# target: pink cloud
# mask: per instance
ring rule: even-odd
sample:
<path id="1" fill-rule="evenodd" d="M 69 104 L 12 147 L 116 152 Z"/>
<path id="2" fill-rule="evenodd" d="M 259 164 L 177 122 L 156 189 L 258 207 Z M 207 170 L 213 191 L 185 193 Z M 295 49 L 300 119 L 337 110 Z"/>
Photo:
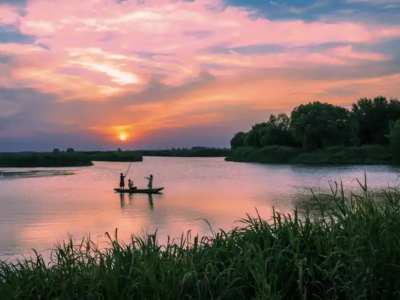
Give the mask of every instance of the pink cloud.
<path id="1" fill-rule="evenodd" d="M 108 137 L 114 136 L 122 130 L 129 131 L 130 135 L 145 138 L 146 132 L 162 128 L 188 127 L 201 123 L 220 123 L 226 120 L 233 120 L 232 113 L 224 112 L 223 107 L 232 107 L 239 104 L 250 109 L 289 109 L 301 102 L 319 99 L 338 103 L 339 99 L 329 91 L 357 82 L 357 90 L 350 97 L 361 96 L 363 92 L 382 94 L 382 89 L 393 95 L 399 92 L 399 76 L 383 77 L 380 73 L 370 79 L 360 77 L 339 79 L 340 74 L 351 74 L 350 69 L 361 62 L 385 64 L 392 57 L 379 53 L 361 52 L 351 45 L 311 52 L 308 47 L 326 43 L 375 44 L 400 37 L 400 25 L 393 26 L 355 22 L 337 22 L 255 19 L 250 17 L 252 12 L 232 6 L 224 7 L 223 1 L 212 0 L 184 1 L 155 0 L 140 4 L 135 1 L 92 1 L 86 0 L 52 1 L 37 0 L 28 2 L 26 16 L 20 16 L 9 6 L 0 5 L 0 24 L 17 24 L 22 34 L 37 35 L 36 43 L 23 45 L 15 43 L 0 44 L 0 52 L 13 57 L 11 70 L 0 65 L 0 72 L 7 75 L 0 78 L 0 85 L 10 88 L 28 87 L 58 96 L 49 104 L 48 119 L 50 123 L 73 119 L 67 130 L 85 130 Z M 228 48 L 272 45 L 283 47 L 281 52 L 242 55 L 239 50 L 217 54 L 213 49 L 221 46 Z M 7 106 L 7 115 L 15 114 L 20 106 Z M 206 68 L 210 77 L 209 82 L 201 78 Z M 86 115 L 78 120 L 79 111 L 87 111 Z M 92 107 L 87 106 L 83 101 L 89 101 Z M 0 106 L 6 100 L 0 98 Z"/>

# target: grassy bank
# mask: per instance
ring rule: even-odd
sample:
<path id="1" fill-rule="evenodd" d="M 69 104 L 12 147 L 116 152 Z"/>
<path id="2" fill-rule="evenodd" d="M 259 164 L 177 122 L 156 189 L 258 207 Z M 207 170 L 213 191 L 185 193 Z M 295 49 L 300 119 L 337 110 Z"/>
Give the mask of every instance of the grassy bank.
<path id="1" fill-rule="evenodd" d="M 331 198 L 336 208 L 327 210 L 321 219 L 310 213 L 301 216 L 296 210 L 291 218 L 275 213 L 272 222 L 250 217 L 241 221 L 238 227 L 229 232 L 219 231 L 210 238 L 195 238 L 190 242 L 184 240 L 180 243 L 169 243 L 165 246 L 157 246 L 155 235 L 144 239 L 134 237 L 126 246 L 113 237 L 109 250 L 101 251 L 89 240 L 76 245 L 71 241 L 55 248 L 53 255 L 53 267 L 47 267 L 40 256 L 30 260 L 24 260 L 15 265 L 4 262 L 0 264 L 0 294 L 3 299 L 129 299 L 273 299 L 310 299 L 400 299 L 400 239 L 398 234 L 400 230 L 400 193 L 395 190 L 388 190 L 384 198 L 377 201 L 365 188 L 365 192 L 347 199 L 341 191 Z"/>
<path id="2" fill-rule="evenodd" d="M 195 148 L 189 149 L 176 149 L 154 150 L 138 150 L 137 152 L 144 156 L 151 156 L 172 157 L 225 157 L 231 154 L 231 150 L 224 148 L 201 148 L 203 147 Z"/>
<path id="3" fill-rule="evenodd" d="M 226 158 L 227 161 L 244 162 L 273 163 L 296 164 L 321 165 L 340 165 L 363 164 L 392 164 L 396 163 L 393 157 L 391 149 L 389 147 L 370 145 L 355 147 L 329 147 L 321 150 L 310 152 L 305 152 L 300 149 L 296 148 L 281 146 L 272 146 L 260 148 L 243 147 L 234 150 L 231 155 Z"/>
<path id="4" fill-rule="evenodd" d="M 83 154 L 79 153 L 63 153 L 6 153 L 0 154 L 0 167 L 70 167 L 91 166 L 92 163 L 89 157 Z"/>

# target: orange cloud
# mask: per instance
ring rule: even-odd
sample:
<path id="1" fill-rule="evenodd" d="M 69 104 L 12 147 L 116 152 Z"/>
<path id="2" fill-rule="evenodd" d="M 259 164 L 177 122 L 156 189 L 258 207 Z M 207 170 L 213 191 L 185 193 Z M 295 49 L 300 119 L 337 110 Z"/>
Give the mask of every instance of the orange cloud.
<path id="1" fill-rule="evenodd" d="M 229 110 L 239 106 L 250 113 L 245 122 L 252 123 L 251 113 L 255 110 L 265 110 L 265 119 L 269 110 L 288 110 L 304 101 L 321 100 L 339 103 L 356 100 L 358 96 L 373 96 L 385 91 L 392 97 L 399 92 L 399 78 L 392 62 L 395 58 L 391 53 L 377 51 L 376 45 L 400 38 L 400 25 L 384 25 L 351 21 L 330 22 L 258 18 L 253 17 L 253 11 L 226 5 L 220 0 L 177 1 L 155 0 L 140 4 L 135 1 L 91 1 L 87 0 L 53 1 L 36 0 L 26 3 L 26 14 L 20 14 L 9 6 L 0 5 L 0 24 L 17 27 L 20 35 L 35 36 L 34 43 L 0 42 L 0 53 L 11 58 L 8 65 L 0 65 L 0 71 L 6 76 L 0 77 L 0 85 L 9 89 L 33 89 L 51 98 L 40 110 L 42 126 L 29 126 L 33 131 L 49 127 L 49 131 L 62 130 L 50 124 L 57 124 L 65 129 L 93 132 L 105 140 L 115 139 L 120 128 L 124 127 L 132 140 L 146 139 L 149 132 L 162 129 L 185 128 L 202 124 L 221 124 L 234 121 L 235 111 Z M 0 116 L 18 115 L 28 104 L 19 97 L 17 104 L 11 104 L 0 92 L 0 105 L 4 108 Z M 67 125 L 62 120 L 74 121 Z M 347 94 L 338 91 L 347 88 Z M 360 45 L 367 47 L 362 51 Z"/>

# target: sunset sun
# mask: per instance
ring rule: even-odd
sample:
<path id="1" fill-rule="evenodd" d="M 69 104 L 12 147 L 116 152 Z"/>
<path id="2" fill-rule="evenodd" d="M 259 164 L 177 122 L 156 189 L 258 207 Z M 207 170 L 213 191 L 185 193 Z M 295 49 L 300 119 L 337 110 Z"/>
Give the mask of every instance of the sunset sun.
<path id="1" fill-rule="evenodd" d="M 125 141 L 127 138 L 127 134 L 123 133 L 121 133 L 121 135 L 120 133 L 118 137 L 120 141 Z"/>

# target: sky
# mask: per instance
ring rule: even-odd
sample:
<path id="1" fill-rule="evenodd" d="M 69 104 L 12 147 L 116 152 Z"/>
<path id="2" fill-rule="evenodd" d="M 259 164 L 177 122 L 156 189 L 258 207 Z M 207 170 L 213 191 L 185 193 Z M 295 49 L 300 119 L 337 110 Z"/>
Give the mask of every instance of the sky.
<path id="1" fill-rule="evenodd" d="M 282 112 L 289 113 L 295 106 L 317 100 L 347 107 L 361 97 L 374 97 L 379 95 L 400 98 L 400 0 L 182 0 L 0 0 L 0 151 L 48 151 L 53 149 L 73 147 L 77 150 L 130 149 L 141 149 L 203 146 L 226 147 L 235 132 L 249 130 L 252 124 L 266 120 L 273 114 Z M 118 140 L 121 134 L 125 135 L 125 141 Z"/>

